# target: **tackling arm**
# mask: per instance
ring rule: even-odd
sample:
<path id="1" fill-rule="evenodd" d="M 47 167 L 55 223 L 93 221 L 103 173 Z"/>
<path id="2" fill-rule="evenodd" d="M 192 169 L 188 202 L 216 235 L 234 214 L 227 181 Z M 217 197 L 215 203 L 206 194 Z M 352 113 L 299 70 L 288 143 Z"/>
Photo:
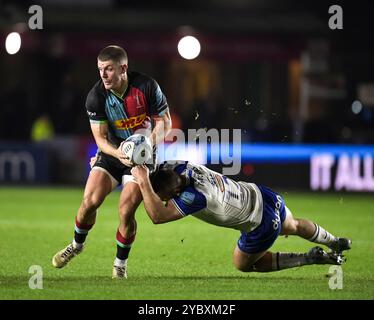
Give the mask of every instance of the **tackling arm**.
<path id="1" fill-rule="evenodd" d="M 130 170 L 132 174 L 138 183 L 142 194 L 145 208 L 148 215 L 154 224 L 159 224 L 177 220 L 183 217 L 171 202 L 169 201 L 166 206 L 164 204 L 159 197 L 154 191 L 152 187 L 151 183 L 149 179 L 149 171 L 147 167 L 143 165 L 134 167 Z"/>

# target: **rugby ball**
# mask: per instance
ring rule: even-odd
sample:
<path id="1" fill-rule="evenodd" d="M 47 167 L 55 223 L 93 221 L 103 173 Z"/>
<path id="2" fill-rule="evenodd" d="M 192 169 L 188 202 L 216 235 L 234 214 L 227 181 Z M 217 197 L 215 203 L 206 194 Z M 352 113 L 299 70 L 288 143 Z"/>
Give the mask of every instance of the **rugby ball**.
<path id="1" fill-rule="evenodd" d="M 127 138 L 121 145 L 121 150 L 124 155 L 135 165 L 144 164 L 151 164 L 153 159 L 152 155 L 153 152 L 150 139 L 144 135 L 140 134 L 134 134 Z"/>

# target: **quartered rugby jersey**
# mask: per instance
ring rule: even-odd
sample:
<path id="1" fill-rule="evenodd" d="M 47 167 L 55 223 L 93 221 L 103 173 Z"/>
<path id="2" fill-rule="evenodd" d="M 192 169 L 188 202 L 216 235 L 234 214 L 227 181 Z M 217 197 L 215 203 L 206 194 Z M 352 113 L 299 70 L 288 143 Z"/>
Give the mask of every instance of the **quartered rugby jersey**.
<path id="1" fill-rule="evenodd" d="M 177 162 L 166 162 L 160 165 L 159 168 L 172 169 L 177 173 L 186 177 L 188 185 L 179 196 L 175 197 L 171 200 L 177 209 L 183 216 L 192 215 L 211 224 L 224 227 L 236 229 L 245 232 L 249 232 L 256 228 L 261 222 L 263 209 L 262 196 L 260 191 L 255 184 L 243 182 L 237 182 L 204 166 L 191 163 L 187 161 L 181 161 Z"/>
<path id="2" fill-rule="evenodd" d="M 151 131 L 152 127 L 151 117 L 156 116 L 161 116 L 168 111 L 168 105 L 166 99 L 159 86 L 155 80 L 143 74 L 135 72 L 128 72 L 129 85 L 122 98 L 118 96 L 111 91 L 105 89 L 103 82 L 100 79 L 94 86 L 88 94 L 86 101 L 86 105 L 87 113 L 91 123 L 108 123 L 109 131 L 109 141 L 118 146 L 124 140 L 134 133 L 139 129 L 146 129 Z"/>

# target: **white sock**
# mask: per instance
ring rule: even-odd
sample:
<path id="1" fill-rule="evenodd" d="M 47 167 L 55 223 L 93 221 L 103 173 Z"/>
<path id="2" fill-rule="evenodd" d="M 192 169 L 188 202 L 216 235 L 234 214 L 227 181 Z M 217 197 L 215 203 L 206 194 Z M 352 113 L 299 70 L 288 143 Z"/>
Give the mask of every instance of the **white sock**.
<path id="1" fill-rule="evenodd" d="M 311 238 L 307 240 L 309 240 L 309 241 L 328 246 L 334 241 L 336 240 L 336 237 L 331 234 L 330 233 L 320 226 L 314 223 L 314 224 L 316 228 L 315 232 Z"/>
<path id="2" fill-rule="evenodd" d="M 279 270 L 297 267 L 305 265 L 310 264 L 307 260 L 306 255 L 305 253 L 288 253 L 278 252 L 272 254 L 272 268 L 275 272 L 275 270 Z"/>
<path id="3" fill-rule="evenodd" d="M 72 243 L 74 248 L 79 250 L 83 248 L 84 244 L 85 243 L 77 243 L 75 240 L 74 238 Z"/>
<path id="4" fill-rule="evenodd" d="M 121 266 L 126 266 L 127 264 L 127 259 L 123 260 L 119 259 L 116 257 L 114 261 L 114 265 L 116 266 L 123 267 Z"/>

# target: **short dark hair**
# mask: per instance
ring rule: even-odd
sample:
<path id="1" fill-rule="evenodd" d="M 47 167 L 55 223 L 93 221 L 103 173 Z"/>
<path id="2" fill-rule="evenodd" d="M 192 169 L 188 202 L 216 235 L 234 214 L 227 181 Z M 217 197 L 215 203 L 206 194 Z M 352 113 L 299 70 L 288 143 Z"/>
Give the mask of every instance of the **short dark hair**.
<path id="1" fill-rule="evenodd" d="M 122 47 L 115 45 L 110 45 L 101 50 L 97 58 L 98 60 L 102 61 L 106 61 L 111 60 L 120 64 L 126 63 L 128 62 L 128 58 L 127 53 Z"/>
<path id="2" fill-rule="evenodd" d="M 175 189 L 178 185 L 180 182 L 180 178 L 178 174 L 172 170 L 170 169 L 161 169 L 151 173 L 150 178 L 153 189 L 157 194 L 160 193 L 171 195 L 173 194 Z"/>

